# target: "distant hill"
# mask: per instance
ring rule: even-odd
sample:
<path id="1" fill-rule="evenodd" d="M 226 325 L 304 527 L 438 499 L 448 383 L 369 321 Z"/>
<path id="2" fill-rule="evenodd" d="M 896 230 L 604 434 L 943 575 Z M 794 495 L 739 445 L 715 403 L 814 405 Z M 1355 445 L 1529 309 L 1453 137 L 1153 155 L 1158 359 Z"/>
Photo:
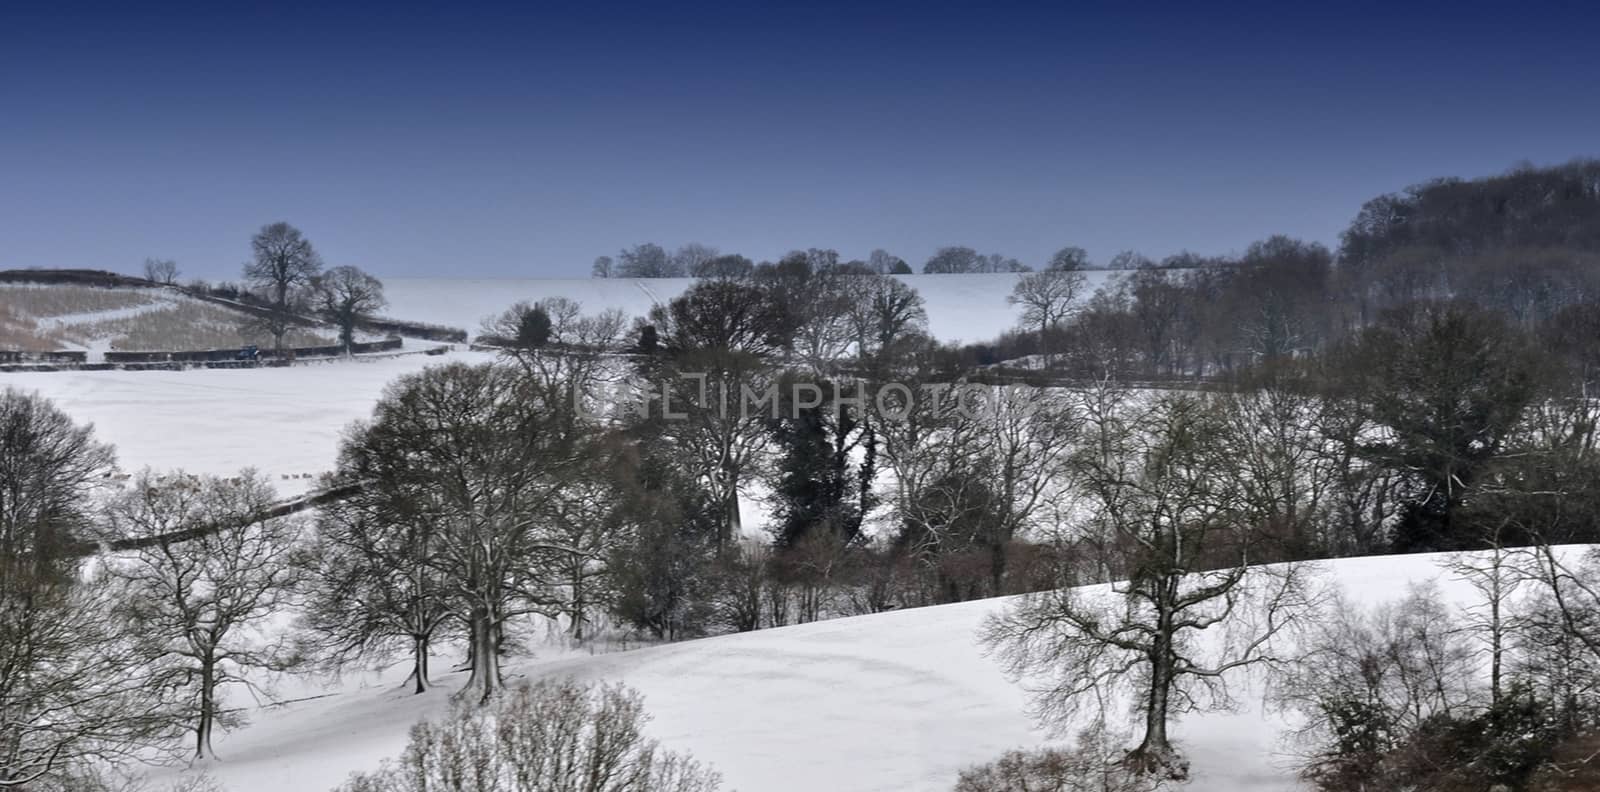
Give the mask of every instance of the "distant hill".
<path id="1" fill-rule="evenodd" d="M 1342 237 L 1341 259 L 1354 266 L 1366 265 L 1409 248 L 1423 248 L 1455 256 L 1479 254 L 1494 250 L 1559 248 L 1600 251 L 1600 160 L 1581 160 L 1557 167 L 1523 168 L 1498 176 L 1469 180 L 1443 177 L 1368 201 Z"/>

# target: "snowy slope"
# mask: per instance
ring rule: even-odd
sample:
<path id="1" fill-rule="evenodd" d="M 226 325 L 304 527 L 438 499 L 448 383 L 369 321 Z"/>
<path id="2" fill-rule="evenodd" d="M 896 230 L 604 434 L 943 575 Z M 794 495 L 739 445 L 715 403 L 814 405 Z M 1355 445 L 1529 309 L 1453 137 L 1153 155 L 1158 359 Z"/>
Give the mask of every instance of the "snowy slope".
<path id="1" fill-rule="evenodd" d="M 693 284 L 693 279 L 394 279 L 385 280 L 385 293 L 390 304 L 385 313 L 403 319 L 463 328 L 476 335 L 485 318 L 499 313 L 520 300 L 534 301 L 559 295 L 578 301 L 592 312 L 616 307 L 632 318 L 645 315 L 653 305 L 672 299 Z M 915 275 L 896 276 L 917 290 L 925 299 L 932 335 L 946 342 L 988 341 L 1016 324 L 1018 311 L 1006 302 L 1019 276 L 1011 273 L 958 275 Z M 1086 293 L 1090 293 L 1119 272 L 1088 271 Z"/>
<path id="2" fill-rule="evenodd" d="M 131 472 L 147 466 L 163 470 L 181 468 L 191 473 L 231 474 L 250 466 L 266 474 L 282 495 L 297 495 L 314 482 L 301 476 L 318 474 L 333 468 L 341 430 L 353 420 L 368 418 L 385 385 L 399 375 L 448 360 L 475 362 L 492 359 L 488 354 L 457 351 L 441 358 L 420 355 L 369 360 L 355 359 L 280 368 L 227 370 L 143 371 L 78 371 L 0 374 L 0 386 L 40 392 L 79 422 L 93 422 L 98 439 L 116 445 L 120 467 Z"/>
<path id="3" fill-rule="evenodd" d="M 511 667 L 520 676 L 570 675 L 586 680 L 620 680 L 640 690 L 654 719 L 648 730 L 670 748 L 689 751 L 720 768 L 730 788 L 753 792 L 948 790 L 962 767 L 991 759 L 1010 747 L 1037 745 L 1047 739 L 1024 714 L 1025 697 L 981 651 L 973 637 L 985 614 L 1005 605 L 1000 599 L 866 616 L 609 654 L 532 660 Z M 324 789 L 402 749 L 410 723 L 441 712 L 464 675 L 454 674 L 429 694 L 415 698 L 391 682 L 253 714 L 253 724 L 218 741 L 219 761 L 207 771 L 232 792 Z M 1246 684 L 1240 712 L 1194 716 L 1180 723 L 1175 733 L 1193 762 L 1192 792 L 1241 792 L 1297 788 L 1276 741 L 1282 724 L 1276 715 L 1258 713 L 1259 694 Z M 1437 568 L 1438 556 L 1412 555 L 1343 560 L 1323 564 L 1323 578 L 1341 586 L 1355 602 L 1375 603 L 1403 596 L 1408 582 L 1440 578 L 1446 596 L 1465 602 L 1469 591 Z"/>

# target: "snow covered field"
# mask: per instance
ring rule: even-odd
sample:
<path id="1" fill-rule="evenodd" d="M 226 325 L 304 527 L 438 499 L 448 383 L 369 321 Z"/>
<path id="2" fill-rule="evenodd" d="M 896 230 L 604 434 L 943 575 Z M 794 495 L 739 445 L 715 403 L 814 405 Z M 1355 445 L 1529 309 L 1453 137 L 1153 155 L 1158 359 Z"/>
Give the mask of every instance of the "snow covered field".
<path id="1" fill-rule="evenodd" d="M 670 300 L 695 282 L 690 278 L 655 279 L 394 279 L 385 280 L 385 292 L 390 304 L 384 313 L 395 318 L 462 328 L 475 335 L 486 317 L 497 314 L 519 300 L 533 301 L 559 296 L 577 300 L 590 312 L 615 308 L 632 317 L 643 317 L 653 305 Z M 1020 275 L 1009 273 L 985 274 L 897 276 L 924 296 L 932 335 L 945 342 L 972 342 L 992 339 L 1015 326 L 1019 312 L 1006 301 Z M 1125 273 L 1089 270 L 1085 298 L 1111 278 Z"/>
<path id="2" fill-rule="evenodd" d="M 315 482 L 312 477 L 333 468 L 341 430 L 353 420 L 367 418 L 386 384 L 402 374 L 447 360 L 478 362 L 493 359 L 488 353 L 458 351 L 443 357 L 419 355 L 367 360 L 341 360 L 289 367 L 246 370 L 124 371 L 77 371 L 0 374 L 0 386 L 41 392 L 79 422 L 93 422 L 98 438 L 116 445 L 120 466 L 129 473 L 146 466 L 162 470 L 180 468 L 195 474 L 233 475 L 243 467 L 254 467 L 269 477 L 282 495 L 298 495 Z"/>
<path id="3" fill-rule="evenodd" d="M 984 616 L 1007 603 L 997 599 L 866 616 L 591 656 L 560 653 L 510 666 L 510 672 L 528 679 L 565 674 L 584 680 L 622 681 L 642 691 L 653 719 L 648 730 L 670 749 L 687 750 L 720 768 L 729 788 L 753 792 L 895 792 L 949 790 L 961 768 L 995 758 L 1008 748 L 1037 745 L 1048 739 L 1025 714 L 1025 697 L 980 649 L 974 635 Z M 410 723 L 443 712 L 465 674 L 442 675 L 435 690 L 417 698 L 399 683 L 400 670 L 382 684 L 351 688 L 323 698 L 252 713 L 252 725 L 221 738 L 216 747 L 220 760 L 205 769 L 230 792 L 325 789 L 403 749 Z M 1194 764 L 1190 792 L 1260 792 L 1297 789 L 1278 738 L 1284 722 L 1260 708 L 1260 685 L 1241 686 L 1238 712 L 1193 716 L 1180 722 L 1175 735 Z M 1403 597 L 1412 581 L 1439 580 L 1446 597 L 1467 603 L 1470 589 L 1438 568 L 1439 555 L 1410 555 L 1341 560 L 1322 564 L 1322 579 L 1340 586 L 1354 603 L 1375 604 Z"/>

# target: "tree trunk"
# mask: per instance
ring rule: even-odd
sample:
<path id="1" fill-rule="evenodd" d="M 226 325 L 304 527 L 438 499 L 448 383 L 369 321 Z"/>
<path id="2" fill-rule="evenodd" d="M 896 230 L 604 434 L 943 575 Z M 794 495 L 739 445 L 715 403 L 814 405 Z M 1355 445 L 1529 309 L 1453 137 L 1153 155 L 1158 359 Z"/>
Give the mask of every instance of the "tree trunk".
<path id="1" fill-rule="evenodd" d="M 991 596 L 1001 596 L 1005 593 L 1003 589 L 1007 563 L 1006 554 L 1008 542 L 1000 536 L 995 536 L 990 543 L 990 560 Z"/>
<path id="2" fill-rule="evenodd" d="M 742 526 L 739 508 L 738 483 L 736 475 L 730 471 L 728 475 L 728 490 L 725 496 L 723 535 L 719 537 L 718 551 L 721 551 L 732 547 L 742 532 Z"/>
<path id="3" fill-rule="evenodd" d="M 429 639 L 425 636 L 414 635 L 413 640 L 414 669 L 412 675 L 415 681 L 414 694 L 420 694 L 426 692 L 430 683 L 428 665 Z"/>
<path id="4" fill-rule="evenodd" d="M 469 694 L 477 690 L 480 703 L 486 703 L 497 694 L 500 681 L 499 656 L 496 627 L 491 609 L 486 606 L 480 605 L 475 607 L 471 617 L 472 673 L 464 692 Z"/>
<path id="5" fill-rule="evenodd" d="M 211 742 L 215 713 L 215 674 L 214 661 L 202 660 L 201 674 L 200 705 L 199 719 L 196 729 L 196 750 L 194 758 L 200 760 L 215 757 Z"/>
<path id="6" fill-rule="evenodd" d="M 571 631 L 574 641 L 582 642 L 584 638 L 584 625 L 586 609 L 583 572 L 581 562 L 576 562 L 572 583 L 573 590 Z"/>
<path id="7" fill-rule="evenodd" d="M 1155 639 L 1155 645 L 1150 657 L 1151 669 L 1150 687 L 1145 707 L 1146 725 L 1144 737 L 1139 746 L 1129 753 L 1125 761 L 1131 770 L 1139 774 L 1152 775 L 1179 781 L 1188 777 L 1188 764 L 1172 746 L 1167 731 L 1170 707 L 1171 688 L 1175 678 L 1170 633 L 1165 633 Z"/>

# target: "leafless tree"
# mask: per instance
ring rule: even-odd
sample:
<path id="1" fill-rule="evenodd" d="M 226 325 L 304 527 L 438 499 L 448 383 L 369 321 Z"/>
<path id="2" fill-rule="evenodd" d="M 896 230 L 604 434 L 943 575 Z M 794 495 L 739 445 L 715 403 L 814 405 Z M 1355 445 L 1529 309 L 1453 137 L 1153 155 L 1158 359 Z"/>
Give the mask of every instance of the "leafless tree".
<path id="1" fill-rule="evenodd" d="M 1007 557 L 1014 539 L 1028 535 L 1048 506 L 1065 500 L 1066 465 L 1078 439 L 1078 406 L 1075 400 L 1057 390 L 1020 386 L 978 390 L 974 407 L 984 450 L 981 458 L 989 463 L 980 468 L 994 490 L 993 532 L 987 538 L 992 593 L 1009 593 L 1006 587 Z"/>
<path id="2" fill-rule="evenodd" d="M 848 318 L 858 354 L 863 362 L 886 362 L 893 358 L 900 344 L 908 338 L 926 332 L 927 317 L 923 299 L 913 288 L 891 276 L 861 276 L 852 283 L 854 298 L 848 308 Z"/>
<path id="3" fill-rule="evenodd" d="M 591 268 L 591 276 L 595 278 L 608 278 L 613 277 L 614 267 L 614 262 L 612 258 L 608 256 L 600 256 L 595 259 Z"/>
<path id="4" fill-rule="evenodd" d="M 91 764 L 131 759 L 170 734 L 166 699 L 142 671 L 130 633 L 114 614 L 115 596 L 102 577 L 86 575 L 69 547 L 92 535 L 90 507 L 98 484 L 113 465 L 112 449 L 96 440 L 90 427 L 77 425 L 42 397 L 8 388 L 0 391 L 0 789 L 46 787 Z"/>
<path id="5" fill-rule="evenodd" d="M 767 292 L 772 303 L 782 313 L 794 355 L 816 372 L 829 371 L 840 362 L 854 339 L 848 314 L 864 278 L 870 277 L 837 262 L 836 251 L 813 249 L 809 251 L 791 253 L 775 265 L 761 268 L 754 281 Z"/>
<path id="6" fill-rule="evenodd" d="M 1244 498 L 1259 507 L 1263 521 L 1259 529 L 1264 540 L 1261 560 L 1301 560 L 1326 555 L 1337 546 L 1330 534 L 1330 517 L 1341 479 L 1322 429 L 1327 403 L 1317 395 L 1291 382 L 1268 381 L 1227 394 L 1221 398 L 1229 438 L 1237 455 L 1239 483 Z"/>
<path id="7" fill-rule="evenodd" d="M 283 337 L 291 325 L 302 292 L 322 270 L 322 260 L 311 244 L 298 229 L 282 221 L 263 226 L 252 239 L 253 258 L 243 266 L 243 276 L 249 287 L 263 291 L 272 313 L 264 318 L 265 329 L 273 335 L 275 346 L 281 350 Z"/>
<path id="8" fill-rule="evenodd" d="M 614 595 L 610 562 L 633 538 L 630 524 L 619 512 L 616 478 L 625 474 L 617 470 L 622 443 L 618 437 L 596 431 L 579 442 L 583 445 L 568 476 L 569 484 L 552 500 L 546 537 L 568 551 L 551 556 L 555 570 L 552 574 L 553 611 L 566 619 L 568 632 L 574 641 L 584 641 L 594 617 L 613 601 Z"/>
<path id="9" fill-rule="evenodd" d="M 880 248 L 872 250 L 867 261 L 870 272 L 886 275 L 894 273 L 902 269 L 909 272 L 909 268 L 903 260 L 891 254 L 885 250 Z"/>
<path id="10" fill-rule="evenodd" d="M 1014 675 L 1043 674 L 1047 682 L 1032 686 L 1040 718 L 1057 726 L 1069 723 L 1102 687 L 1132 686 L 1144 721 L 1142 742 L 1127 756 L 1128 766 L 1144 773 L 1182 779 L 1188 767 L 1168 738 L 1168 722 L 1177 715 L 1228 701 L 1227 679 L 1234 671 L 1275 661 L 1277 641 L 1298 622 L 1310 604 L 1306 569 L 1300 566 L 1250 567 L 1258 515 L 1239 490 L 1236 463 L 1217 409 L 1202 398 L 1166 395 L 1147 403 L 1115 403 L 1113 412 L 1089 405 L 1074 474 L 1091 501 L 1082 529 L 1123 580 L 1099 591 L 1065 587 L 1031 596 L 986 624 L 983 637 Z M 1203 650 L 1198 635 L 1214 628 L 1225 636 L 1219 649 Z"/>
<path id="11" fill-rule="evenodd" d="M 1007 300 L 1011 305 L 1023 307 L 1023 324 L 1033 326 L 1039 332 L 1041 345 L 1046 349 L 1047 363 L 1051 362 L 1049 354 L 1055 333 L 1076 307 L 1083 293 L 1086 280 L 1082 273 L 1074 269 L 1053 268 L 1021 276 Z"/>
<path id="12" fill-rule="evenodd" d="M 1462 629 L 1449 605 L 1443 601 L 1436 586 L 1416 586 L 1401 600 L 1366 609 L 1340 598 L 1334 599 L 1308 628 L 1295 661 L 1278 667 L 1270 688 L 1273 705 L 1299 714 L 1299 724 L 1289 736 L 1289 742 L 1300 755 L 1303 776 L 1326 789 L 1367 789 L 1380 773 L 1382 758 L 1435 717 L 1459 717 L 1474 710 L 1481 670 L 1468 633 Z"/>
<path id="13" fill-rule="evenodd" d="M 740 281 L 700 281 L 667 305 L 654 307 L 648 316 L 663 338 L 666 354 L 646 361 L 645 380 L 657 399 L 650 407 L 660 436 L 701 483 L 720 514 L 717 548 L 727 548 L 741 532 L 739 496 L 764 451 L 769 416 L 758 407 L 743 408 L 768 393 L 775 380 L 773 359 L 782 348 L 788 315 L 776 305 L 771 293 L 755 283 Z"/>
<path id="14" fill-rule="evenodd" d="M 318 514 L 315 536 L 309 548 L 300 630 L 306 654 L 319 658 L 328 669 L 338 673 L 350 660 L 388 660 L 397 650 L 411 653 L 413 692 L 421 694 L 430 687 L 430 652 L 436 635 L 454 614 L 447 596 L 450 590 L 435 562 L 439 547 L 434 522 L 429 516 L 405 511 L 406 502 L 393 502 L 367 488 L 360 488 L 349 498 L 323 507 Z M 361 461 L 347 457 L 341 460 L 341 467 L 356 476 L 379 473 L 358 468 Z"/>
<path id="15" fill-rule="evenodd" d="M 387 305 L 381 280 L 353 266 L 340 266 L 329 269 L 313 280 L 318 302 L 323 312 L 339 326 L 341 343 L 349 354 L 357 325 Z"/>
<path id="16" fill-rule="evenodd" d="M 692 277 L 701 277 L 705 275 L 707 265 L 721 255 L 717 248 L 699 243 L 691 242 L 679 247 L 672 255 L 672 269 L 686 274 Z"/>
<path id="17" fill-rule="evenodd" d="M 0 789 L 47 789 L 93 767 L 162 759 L 175 738 L 175 703 L 149 670 L 139 637 L 119 615 L 116 588 L 103 574 L 89 574 L 75 584 L 35 588 L 24 603 L 7 591 L 0 605 L 0 723 Z"/>
<path id="18" fill-rule="evenodd" d="M 1475 592 L 1475 601 L 1466 606 L 1461 630 L 1475 634 L 1482 644 L 1481 653 L 1488 660 L 1490 704 L 1497 705 L 1506 691 L 1510 658 L 1519 628 L 1519 609 L 1520 597 L 1531 577 L 1518 550 L 1504 546 L 1499 528 L 1494 528 L 1486 538 L 1490 548 L 1476 553 L 1457 553 L 1446 559 L 1443 566 L 1458 579 L 1467 583 Z"/>
<path id="19" fill-rule="evenodd" d="M 111 573 L 124 584 L 123 610 L 144 640 L 141 649 L 158 676 L 158 687 L 185 691 L 183 707 L 195 740 L 195 759 L 213 757 L 212 739 L 215 729 L 230 722 L 219 702 L 219 691 L 229 683 L 251 684 L 245 669 L 283 669 L 289 660 L 256 631 L 261 621 L 278 613 L 302 575 L 302 566 L 292 556 L 302 525 L 296 516 L 261 519 L 275 501 L 275 494 L 262 476 L 250 470 L 233 479 L 176 475 L 163 484 L 147 471 L 107 510 L 110 527 L 119 537 L 153 540 L 125 561 L 111 564 Z M 168 537 L 179 531 L 198 526 L 214 528 L 176 541 Z"/>
<path id="20" fill-rule="evenodd" d="M 595 314 L 584 314 L 581 303 L 564 297 L 551 297 L 532 303 L 520 302 L 484 322 L 483 335 L 492 340 L 503 356 L 531 375 L 539 377 L 549 384 L 561 383 L 586 395 L 615 379 L 615 372 L 608 368 L 606 356 L 619 345 L 627 322 L 620 310 L 611 309 Z"/>
<path id="21" fill-rule="evenodd" d="M 923 273 L 930 274 L 969 273 L 981 271 L 980 256 L 973 248 L 961 246 L 940 247 L 924 264 Z"/>
<path id="22" fill-rule="evenodd" d="M 143 267 L 146 280 L 166 285 L 171 285 L 176 283 L 179 276 L 179 269 L 176 261 L 169 259 L 146 258 Z"/>
<path id="23" fill-rule="evenodd" d="M 584 458 L 587 425 L 569 420 L 571 395 L 563 386 L 552 387 L 509 366 L 455 364 L 431 368 L 393 382 L 379 403 L 372 421 L 359 427 L 346 439 L 340 475 L 364 482 L 364 490 L 398 515 L 426 520 L 437 550 L 429 556 L 470 634 L 473 669 L 466 690 L 479 701 L 493 698 L 501 687 L 501 637 L 510 619 L 529 612 L 550 613 L 556 608 L 557 559 L 580 551 L 551 538 L 553 504 L 568 491 Z"/>
<path id="24" fill-rule="evenodd" d="M 619 253 L 615 270 L 615 277 L 641 278 L 683 277 L 688 273 L 679 267 L 677 262 L 660 246 L 652 243 L 644 243 L 624 250 Z"/>
<path id="25" fill-rule="evenodd" d="M 1078 271 L 1088 268 L 1090 264 L 1089 256 L 1083 248 L 1074 246 L 1064 247 L 1052 254 L 1046 266 L 1046 270 L 1059 270 Z"/>

